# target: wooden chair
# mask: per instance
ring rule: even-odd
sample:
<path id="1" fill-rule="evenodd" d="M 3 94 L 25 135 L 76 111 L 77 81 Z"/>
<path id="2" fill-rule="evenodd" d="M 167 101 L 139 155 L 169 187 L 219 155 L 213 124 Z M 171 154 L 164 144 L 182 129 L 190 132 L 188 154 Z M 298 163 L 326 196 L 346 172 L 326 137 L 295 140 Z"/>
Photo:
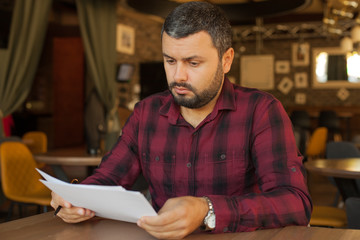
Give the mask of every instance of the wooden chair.
<path id="1" fill-rule="evenodd" d="M 39 206 L 38 211 L 40 211 L 40 206 L 44 206 L 44 211 L 48 211 L 46 207 L 50 205 L 51 197 L 51 191 L 43 185 L 39 180 L 41 178 L 40 174 L 36 171 L 36 163 L 29 149 L 24 143 L 18 142 L 3 142 L 0 146 L 1 174 L 1 181 L 2 187 L 5 197 L 11 201 L 11 203 L 8 214 L 8 220 L 11 218 L 13 210 L 15 204 L 19 205 L 20 215 L 22 214 L 21 207 L 31 203 Z"/>

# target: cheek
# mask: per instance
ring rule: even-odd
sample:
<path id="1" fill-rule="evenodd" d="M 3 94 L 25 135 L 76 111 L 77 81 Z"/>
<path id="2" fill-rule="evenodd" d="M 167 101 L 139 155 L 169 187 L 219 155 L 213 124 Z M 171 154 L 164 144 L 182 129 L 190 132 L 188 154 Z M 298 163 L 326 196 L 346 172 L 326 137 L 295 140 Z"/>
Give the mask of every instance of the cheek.
<path id="1" fill-rule="evenodd" d="M 173 70 L 172 72 L 171 67 L 168 67 L 164 66 L 166 77 L 168 85 L 169 84 L 173 81 Z"/>

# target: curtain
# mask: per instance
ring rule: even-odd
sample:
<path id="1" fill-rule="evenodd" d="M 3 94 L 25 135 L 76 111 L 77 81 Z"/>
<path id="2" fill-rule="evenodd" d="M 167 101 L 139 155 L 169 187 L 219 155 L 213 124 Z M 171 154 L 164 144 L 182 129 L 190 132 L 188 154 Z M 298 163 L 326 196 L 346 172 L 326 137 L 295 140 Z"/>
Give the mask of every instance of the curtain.
<path id="1" fill-rule="evenodd" d="M 120 132 L 120 126 L 117 111 L 116 85 L 115 81 L 116 53 L 116 0 L 108 0 L 104 1 L 94 0 L 76 0 L 77 9 L 80 23 L 80 28 L 85 50 L 87 72 L 87 76 L 93 81 L 99 97 L 105 108 L 106 112 L 107 132 L 105 140 L 105 150 L 109 150 L 114 143 L 115 143 Z"/>
<path id="2" fill-rule="evenodd" d="M 329 55 L 328 58 L 328 76 L 327 80 L 330 81 L 330 80 L 333 81 L 337 80 L 342 81 L 346 81 L 348 80 L 347 67 L 347 62 L 346 55 Z"/>
<path id="3" fill-rule="evenodd" d="M 17 110 L 25 100 L 31 88 L 33 80 L 42 51 L 46 31 L 48 22 L 48 17 L 52 2 L 51 0 L 16 0 L 13 13 L 10 31 L 8 49 L 0 49 L 0 137 L 4 137 L 2 122 L 2 118 Z"/>

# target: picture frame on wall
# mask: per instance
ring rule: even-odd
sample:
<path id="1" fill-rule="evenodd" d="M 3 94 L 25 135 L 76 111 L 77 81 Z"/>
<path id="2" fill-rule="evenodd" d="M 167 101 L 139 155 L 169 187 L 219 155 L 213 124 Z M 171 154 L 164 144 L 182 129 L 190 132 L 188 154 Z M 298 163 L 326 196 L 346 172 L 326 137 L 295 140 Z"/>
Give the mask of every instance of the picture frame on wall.
<path id="1" fill-rule="evenodd" d="M 117 72 L 116 81 L 119 82 L 126 82 L 130 81 L 133 75 L 135 66 L 133 65 L 135 64 L 125 63 L 121 63 L 123 64 L 119 64 L 117 68 Z"/>
<path id="2" fill-rule="evenodd" d="M 240 84 L 245 87 L 256 88 L 264 90 L 272 90 L 274 87 L 274 55 L 245 55 L 241 57 L 240 65 L 241 73 L 240 80 Z"/>
<path id="3" fill-rule="evenodd" d="M 296 93 L 295 96 L 295 103 L 301 105 L 307 104 L 306 103 L 306 94 L 304 93 Z"/>
<path id="4" fill-rule="evenodd" d="M 298 88 L 307 88 L 308 86 L 308 74 L 305 72 L 298 72 L 294 74 L 295 87 Z"/>
<path id="5" fill-rule="evenodd" d="M 285 95 L 286 95 L 292 90 L 293 86 L 294 85 L 292 80 L 288 77 L 284 77 L 280 82 L 277 87 L 278 90 Z"/>
<path id="6" fill-rule="evenodd" d="M 135 50 L 135 29 L 132 27 L 125 25 L 121 24 L 117 24 L 116 35 L 116 48 L 118 52 L 127 53 L 125 54 L 133 55 Z"/>
<path id="7" fill-rule="evenodd" d="M 307 66 L 309 65 L 310 53 L 310 48 L 309 43 L 304 42 L 300 42 L 298 43 L 293 43 L 292 46 L 292 65 L 295 66 Z"/>
<path id="8" fill-rule="evenodd" d="M 278 74 L 286 74 L 290 72 L 290 62 L 286 60 L 278 60 L 277 62 L 276 60 L 275 67 L 275 72 Z"/>

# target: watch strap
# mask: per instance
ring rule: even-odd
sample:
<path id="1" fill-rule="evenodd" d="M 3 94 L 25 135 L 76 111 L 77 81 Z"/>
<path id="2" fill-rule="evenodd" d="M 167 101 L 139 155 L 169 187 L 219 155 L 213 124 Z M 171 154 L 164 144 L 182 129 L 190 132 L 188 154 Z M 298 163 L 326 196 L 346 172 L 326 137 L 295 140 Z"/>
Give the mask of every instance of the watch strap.
<path id="1" fill-rule="evenodd" d="M 209 210 L 208 211 L 207 215 L 205 217 L 203 222 L 204 224 L 204 230 L 209 231 L 209 230 L 213 230 L 214 228 L 215 227 L 210 227 L 208 223 L 208 222 L 211 217 L 215 217 L 215 214 L 212 202 L 211 201 L 208 197 L 204 196 L 203 198 L 207 201 Z"/>

